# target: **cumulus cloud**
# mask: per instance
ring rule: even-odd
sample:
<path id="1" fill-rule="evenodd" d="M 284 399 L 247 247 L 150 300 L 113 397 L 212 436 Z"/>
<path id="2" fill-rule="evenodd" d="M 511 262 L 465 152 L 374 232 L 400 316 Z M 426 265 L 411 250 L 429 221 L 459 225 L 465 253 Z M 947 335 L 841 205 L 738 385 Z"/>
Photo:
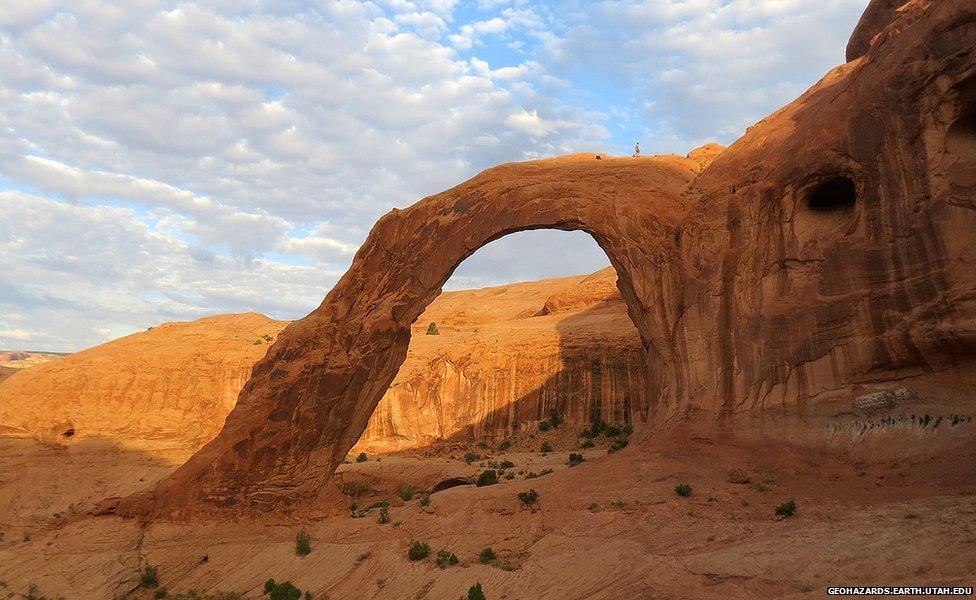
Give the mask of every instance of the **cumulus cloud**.
<path id="1" fill-rule="evenodd" d="M 626 151 L 640 135 L 647 150 L 683 151 L 705 138 L 727 141 L 840 61 L 844 38 L 867 0 L 680 0 L 541 3 L 528 0 L 371 0 L 337 0 L 318 3 L 145 0 L 128 2 L 35 0 L 0 4 L 0 247 L 6 268 L 0 274 L 0 347 L 73 350 L 164 321 L 226 311 L 259 310 L 280 318 L 297 318 L 315 306 L 348 265 L 376 217 L 459 182 L 495 163 L 583 150 Z M 493 244 L 464 263 L 452 288 L 593 270 L 607 264 L 602 252 L 587 236 L 529 233 Z"/>

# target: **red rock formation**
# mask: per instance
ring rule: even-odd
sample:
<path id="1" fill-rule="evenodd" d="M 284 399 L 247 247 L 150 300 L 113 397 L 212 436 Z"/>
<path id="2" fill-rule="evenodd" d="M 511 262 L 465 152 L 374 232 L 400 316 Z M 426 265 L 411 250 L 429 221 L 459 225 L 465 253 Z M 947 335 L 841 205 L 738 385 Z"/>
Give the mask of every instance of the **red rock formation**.
<path id="1" fill-rule="evenodd" d="M 976 22 L 973 0 L 916 1 L 907 3 L 861 58 L 836 69 L 795 102 L 762 121 L 703 170 L 692 158 L 596 159 L 592 154 L 496 167 L 459 186 L 379 219 L 348 272 L 313 313 L 289 326 L 255 369 L 220 434 L 154 491 L 156 510 L 226 505 L 264 509 L 315 496 L 362 431 L 405 357 L 411 327 L 460 262 L 484 244 L 520 229 L 547 228 L 588 231 L 606 251 L 619 276 L 618 286 L 645 345 L 648 389 L 660 419 L 696 410 L 711 414 L 803 402 L 821 392 L 862 380 L 948 367 L 976 354 L 976 247 L 971 243 L 976 224 L 976 158 L 973 154 Z M 122 506 L 134 511 L 138 498 Z"/>

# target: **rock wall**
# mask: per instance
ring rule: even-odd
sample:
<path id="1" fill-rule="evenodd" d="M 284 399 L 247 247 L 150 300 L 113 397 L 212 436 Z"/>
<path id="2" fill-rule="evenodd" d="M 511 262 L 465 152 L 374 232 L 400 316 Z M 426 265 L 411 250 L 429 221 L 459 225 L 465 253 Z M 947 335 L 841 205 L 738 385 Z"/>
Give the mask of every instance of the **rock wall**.
<path id="1" fill-rule="evenodd" d="M 422 446 L 438 440 L 499 438 L 523 427 L 533 427 L 555 407 L 570 423 L 587 423 L 594 418 L 623 422 L 645 420 L 650 406 L 644 392 L 642 347 L 617 291 L 612 268 L 591 275 L 442 294 L 416 324 L 413 341 L 397 377 L 379 403 L 356 449 L 378 452 Z M 0 431 L 15 432 L 65 444 L 94 436 L 129 446 L 149 439 L 194 451 L 217 434 L 255 364 L 287 323 L 251 313 L 217 316 L 186 323 L 168 323 L 47 364 L 24 369 L 8 384 L 0 382 Z M 441 335 L 424 336 L 428 323 L 437 322 Z"/>

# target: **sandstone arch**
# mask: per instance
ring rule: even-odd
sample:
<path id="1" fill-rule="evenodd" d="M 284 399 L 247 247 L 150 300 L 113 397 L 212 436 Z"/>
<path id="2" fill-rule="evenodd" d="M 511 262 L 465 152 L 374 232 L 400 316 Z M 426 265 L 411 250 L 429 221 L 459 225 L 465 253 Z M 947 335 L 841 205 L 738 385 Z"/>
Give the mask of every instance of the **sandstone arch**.
<path id="1" fill-rule="evenodd" d="M 455 188 L 381 218 L 344 277 L 315 312 L 289 326 L 254 372 L 220 434 L 147 497 L 130 497 L 121 512 L 147 510 L 144 499 L 163 514 L 193 506 L 234 506 L 263 509 L 315 496 L 363 428 L 374 406 L 402 362 L 413 323 L 463 258 L 497 237 L 530 228 L 579 229 L 595 237 L 618 272 L 620 289 L 646 348 L 658 417 L 708 416 L 800 404 L 825 393 L 842 394 L 854 384 L 944 369 L 976 359 L 976 189 L 968 162 L 960 171 L 959 147 L 968 148 L 967 87 L 976 75 L 976 5 L 970 0 L 904 3 L 862 59 L 837 68 L 797 100 L 761 122 L 716 158 L 714 149 L 693 153 L 692 158 L 602 159 L 586 155 L 496 167 Z M 852 182 L 857 200 L 840 212 L 819 213 L 806 204 L 810 187 L 840 175 Z"/>
<path id="2" fill-rule="evenodd" d="M 586 231 L 604 249 L 617 271 L 620 290 L 644 342 L 657 397 L 672 397 L 682 389 L 670 338 L 676 312 L 665 307 L 676 300 L 662 296 L 677 274 L 673 267 L 675 227 L 689 209 L 686 188 L 701 166 L 689 158 L 601 159 L 589 154 L 558 159 L 497 167 L 456 188 L 424 200 L 407 209 L 391 212 L 378 221 L 348 272 L 313 313 L 286 328 L 263 361 L 259 362 L 220 434 L 159 488 L 160 499 L 269 507 L 286 500 L 313 497 L 363 431 L 372 412 L 405 358 L 412 324 L 435 297 L 457 266 L 476 250 L 498 238 L 519 231 L 542 228 Z M 622 181 L 619 186 L 605 187 L 607 181 Z"/>

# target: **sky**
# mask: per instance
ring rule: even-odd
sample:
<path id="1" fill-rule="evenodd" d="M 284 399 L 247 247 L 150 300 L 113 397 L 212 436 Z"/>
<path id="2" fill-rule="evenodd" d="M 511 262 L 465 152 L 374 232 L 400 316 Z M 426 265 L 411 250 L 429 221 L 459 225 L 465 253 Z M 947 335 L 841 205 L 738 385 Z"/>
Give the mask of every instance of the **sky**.
<path id="1" fill-rule="evenodd" d="M 0 1 L 0 349 L 74 351 L 165 322 L 227 312 L 258 311 L 279 319 L 299 318 L 315 308 L 345 270 L 377 217 L 459 183 L 494 164 L 582 151 L 629 154 L 638 140 L 644 153 L 684 153 L 706 142 L 731 143 L 751 124 L 791 100 L 843 61 L 845 43 L 868 0 L 630 0 L 537 2 L 528 0 L 216 0 L 192 2 L 155 0 Z M 590 272 L 609 263 L 587 234 L 538 231 L 515 234 L 488 245 L 462 264 L 447 286 L 455 289 Z"/>

